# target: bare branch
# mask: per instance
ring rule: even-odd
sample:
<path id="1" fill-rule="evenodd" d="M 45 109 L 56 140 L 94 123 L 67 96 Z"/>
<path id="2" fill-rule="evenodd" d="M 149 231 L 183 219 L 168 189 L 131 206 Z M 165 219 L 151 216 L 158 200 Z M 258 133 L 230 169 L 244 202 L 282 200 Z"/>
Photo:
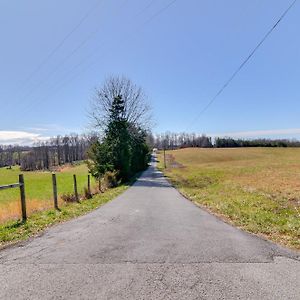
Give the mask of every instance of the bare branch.
<path id="1" fill-rule="evenodd" d="M 121 96 L 124 101 L 125 111 L 123 117 L 130 123 L 138 127 L 141 127 L 146 129 L 150 127 L 152 118 L 151 113 L 151 109 L 146 96 L 143 90 L 126 77 L 113 76 L 108 78 L 100 88 L 96 88 L 95 93 L 90 106 L 89 116 L 92 121 L 93 126 L 103 130 L 107 125 L 110 114 L 110 110 L 113 101 L 117 96 Z"/>

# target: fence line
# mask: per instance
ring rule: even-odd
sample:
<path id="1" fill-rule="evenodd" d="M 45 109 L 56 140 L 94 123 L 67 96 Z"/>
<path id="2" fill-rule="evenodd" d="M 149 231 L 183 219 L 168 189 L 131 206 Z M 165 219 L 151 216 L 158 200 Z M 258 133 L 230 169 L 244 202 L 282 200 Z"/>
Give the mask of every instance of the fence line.
<path id="1" fill-rule="evenodd" d="M 58 210 L 59 209 L 58 206 L 58 200 L 57 187 L 56 174 L 53 173 L 52 176 L 53 193 L 54 207 L 54 208 Z"/>
<path id="2" fill-rule="evenodd" d="M 16 183 L 5 185 L 0 186 L 0 190 L 10 189 L 13 188 L 20 188 L 20 196 L 21 204 L 22 218 L 22 222 L 25 222 L 27 219 L 26 206 L 25 187 L 24 179 L 23 174 L 20 174 L 19 177 L 19 181 L 20 182 Z"/>
<path id="3" fill-rule="evenodd" d="M 23 174 L 19 174 L 19 182 L 17 183 L 8 184 L 4 185 L 0 185 L 0 191 L 3 190 L 15 188 L 19 188 L 20 190 L 20 200 L 21 206 L 22 222 L 26 222 L 27 218 L 26 206 L 26 202 L 25 185 L 24 178 Z M 52 173 L 53 198 L 54 206 L 55 209 L 59 210 L 58 203 L 58 196 L 57 187 L 56 174 Z M 75 173 L 73 176 L 73 186 L 75 198 L 78 203 L 79 201 L 79 197 L 77 185 L 77 179 Z M 87 187 L 90 194 L 91 192 L 91 188 L 90 175 L 88 175 L 87 178 Z"/>

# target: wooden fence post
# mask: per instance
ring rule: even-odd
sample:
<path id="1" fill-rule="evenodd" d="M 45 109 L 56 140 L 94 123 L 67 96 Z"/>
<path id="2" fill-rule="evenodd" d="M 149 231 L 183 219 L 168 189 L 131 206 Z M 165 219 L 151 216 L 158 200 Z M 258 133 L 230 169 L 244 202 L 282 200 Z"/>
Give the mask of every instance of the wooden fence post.
<path id="1" fill-rule="evenodd" d="M 90 180 L 90 174 L 88 174 L 88 191 L 89 195 L 91 195 L 91 191 Z"/>
<path id="2" fill-rule="evenodd" d="M 165 147 L 164 150 L 164 167 L 166 170 L 167 165 L 166 167 L 166 158 Z"/>
<path id="3" fill-rule="evenodd" d="M 74 183 L 74 192 L 76 201 L 79 202 L 79 198 L 78 194 L 77 185 L 76 175 L 74 173 L 73 177 Z"/>
<path id="4" fill-rule="evenodd" d="M 19 177 L 20 194 L 21 200 L 22 219 L 22 222 L 26 222 L 27 218 L 26 207 L 25 190 L 25 186 L 23 174 L 20 174 Z"/>
<path id="5" fill-rule="evenodd" d="M 56 174 L 52 173 L 52 177 L 53 191 L 54 207 L 54 208 L 58 210 L 59 209 L 58 206 L 58 202 L 57 187 Z"/>

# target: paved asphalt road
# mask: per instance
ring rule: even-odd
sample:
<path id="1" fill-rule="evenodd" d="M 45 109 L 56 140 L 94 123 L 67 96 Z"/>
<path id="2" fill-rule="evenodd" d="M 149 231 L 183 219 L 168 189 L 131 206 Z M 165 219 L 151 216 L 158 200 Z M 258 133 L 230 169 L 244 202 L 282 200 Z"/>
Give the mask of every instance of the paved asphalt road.
<path id="1" fill-rule="evenodd" d="M 215 217 L 200 209 L 180 195 L 152 165 L 133 186 L 123 194 L 101 208 L 85 216 L 51 228 L 43 235 L 23 244 L 0 251 L 0 299 L 6 299 L 233 299 L 300 299 L 300 263 L 298 255 L 226 224 Z"/>

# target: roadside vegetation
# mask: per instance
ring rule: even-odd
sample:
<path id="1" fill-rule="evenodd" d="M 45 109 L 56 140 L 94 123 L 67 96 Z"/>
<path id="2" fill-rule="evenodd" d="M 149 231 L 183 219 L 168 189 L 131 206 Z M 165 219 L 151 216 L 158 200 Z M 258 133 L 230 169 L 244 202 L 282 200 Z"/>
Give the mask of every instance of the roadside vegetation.
<path id="1" fill-rule="evenodd" d="M 0 225 L 0 248 L 6 245 L 16 242 L 28 239 L 29 237 L 34 236 L 40 233 L 51 225 L 66 221 L 85 214 L 101 206 L 116 197 L 128 188 L 129 184 L 123 184 L 118 187 L 107 190 L 103 193 L 95 195 L 92 199 L 81 200 L 80 203 L 71 203 L 61 206 L 60 210 L 50 209 L 33 213 L 28 219 L 26 223 L 23 223 L 19 221 L 9 221 Z"/>
<path id="2" fill-rule="evenodd" d="M 20 166 L 22 171 L 52 170 L 64 165 L 65 164 L 72 164 L 86 159 L 86 152 L 96 137 L 92 134 L 88 135 L 69 134 L 69 135 L 53 137 L 43 141 L 35 142 L 32 146 L 6 145 L 0 145 L 0 167 L 7 167 L 9 168 L 16 165 Z"/>
<path id="3" fill-rule="evenodd" d="M 135 180 L 137 174 L 147 168 L 150 158 L 150 146 L 147 142 L 148 133 L 147 129 L 150 121 L 149 107 L 142 89 L 134 84 L 127 78 L 118 76 L 107 79 L 97 91 L 92 103 L 91 116 L 95 131 L 89 138 L 75 136 L 71 141 L 59 138 L 53 139 L 52 143 L 44 143 L 27 151 L 26 155 L 19 150 L 19 154 L 15 155 L 15 147 L 9 147 L 0 153 L 5 168 L 0 168 L 0 185 L 11 184 L 16 182 L 21 169 L 31 170 L 24 173 L 26 196 L 26 206 L 29 217 L 25 223 L 17 220 L 20 216 L 20 198 L 18 189 L 2 191 L 0 195 L 0 234 L 0 245 L 24 239 L 36 234 L 51 225 L 83 214 L 102 205 L 126 189 L 129 183 Z M 50 209 L 54 207 L 51 174 L 49 170 L 56 171 L 57 183 L 59 198 L 59 209 Z M 76 174 L 78 191 L 80 198 L 79 203 L 73 188 L 73 174 Z M 87 180 L 89 172 L 93 177 L 91 190 L 87 189 Z M 86 163 L 73 163 L 86 157 Z M 20 166 L 11 166 L 16 163 Z M 25 168 L 25 162 L 29 163 Z"/>
<path id="4" fill-rule="evenodd" d="M 205 148 L 230 148 L 253 147 L 300 147 L 300 141 L 293 139 L 236 139 L 229 137 L 217 137 L 213 138 L 202 134 L 191 133 L 181 132 L 167 132 L 163 134 L 158 134 L 152 137 L 154 144 L 155 148 L 162 149 L 171 150 L 194 147 Z"/>
<path id="5" fill-rule="evenodd" d="M 150 148 L 146 141 L 147 133 L 147 127 L 149 124 L 149 108 L 144 93 L 141 88 L 137 86 L 128 79 L 124 77 L 109 77 L 97 91 L 92 106 L 90 115 L 96 130 L 100 130 L 100 138 L 91 147 L 88 153 L 88 164 L 90 172 L 96 179 L 101 180 L 105 175 L 109 174 L 111 178 L 115 177 L 115 182 L 126 182 L 137 173 L 147 168 L 150 158 Z"/>
<path id="6" fill-rule="evenodd" d="M 18 181 L 18 176 L 20 173 L 24 174 L 27 211 L 29 215 L 36 211 L 52 208 L 53 206 L 53 196 L 51 172 L 47 171 L 31 171 L 21 172 L 20 167 L 15 166 L 10 169 L 4 168 L 0 168 L 0 185 L 10 184 Z M 60 206 L 64 204 L 61 198 L 62 195 L 73 193 L 73 174 L 76 174 L 79 195 L 84 193 L 84 189 L 87 185 L 87 181 L 88 169 L 85 163 L 82 162 L 74 165 L 66 165 L 56 170 L 59 201 Z M 0 192 L 0 223 L 10 219 L 18 219 L 20 216 L 20 193 L 18 188 L 2 191 Z M 93 179 L 92 186 L 95 187 L 96 183 Z"/>
<path id="7" fill-rule="evenodd" d="M 281 244 L 300 250 L 300 149 L 294 148 L 249 148 L 215 149 L 188 148 L 166 152 L 167 169 L 163 169 L 163 153 L 159 154 L 159 166 L 175 187 L 187 197 L 200 206 L 204 207 L 229 222 L 250 232 L 261 235 Z"/>

